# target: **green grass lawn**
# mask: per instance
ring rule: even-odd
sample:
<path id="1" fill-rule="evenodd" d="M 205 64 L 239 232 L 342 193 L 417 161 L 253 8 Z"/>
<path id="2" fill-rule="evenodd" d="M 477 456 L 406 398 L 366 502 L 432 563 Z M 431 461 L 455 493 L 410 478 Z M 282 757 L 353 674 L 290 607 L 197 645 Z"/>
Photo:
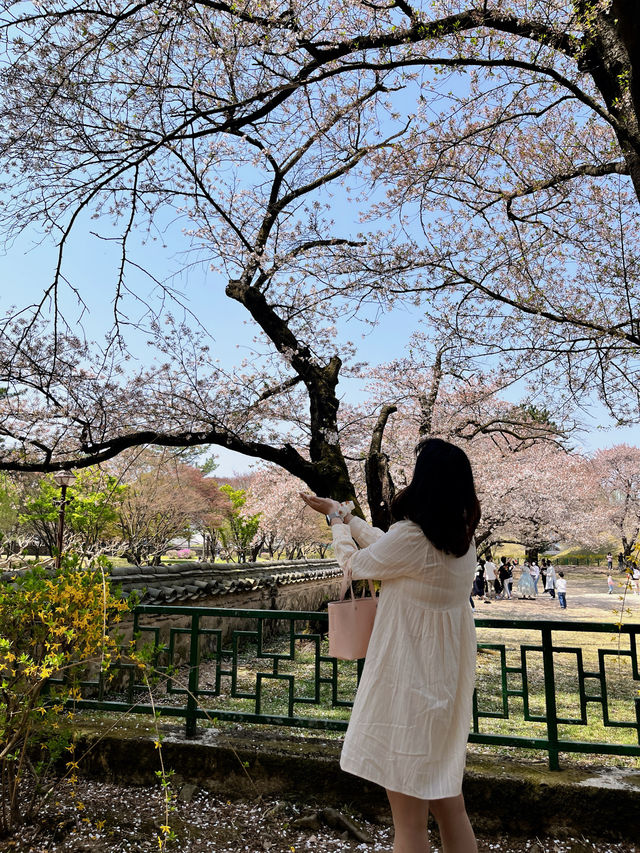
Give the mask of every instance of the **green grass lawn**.
<path id="1" fill-rule="evenodd" d="M 558 717 L 573 721 L 586 718 L 586 724 L 559 723 L 560 739 L 638 745 L 638 729 L 610 724 L 625 722 L 636 725 L 634 702 L 639 694 L 640 682 L 633 679 L 630 657 L 617 654 L 619 637 L 600 634 L 563 632 L 561 646 L 572 651 L 554 653 L 555 696 Z M 504 710 L 502 688 L 505 680 L 508 691 L 522 691 L 524 669 L 528 691 L 528 716 L 545 716 L 545 701 L 542 652 L 527 651 L 523 665 L 520 647 L 527 644 L 535 646 L 540 644 L 538 632 L 500 630 L 500 641 L 496 644 L 496 630 L 478 628 L 479 642 L 494 643 L 502 648 L 479 650 L 477 669 L 477 690 L 479 711 L 500 712 Z M 480 731 L 528 737 L 546 737 L 546 723 L 525 719 L 524 699 L 520 696 L 506 696 L 508 719 L 487 718 L 480 721 Z M 601 679 L 584 675 L 601 672 L 604 667 L 606 690 L 606 702 L 595 701 L 602 693 Z M 584 718 L 580 700 L 581 685 L 585 696 L 593 699 L 585 703 Z M 599 650 L 604 648 L 608 651 L 600 665 Z M 621 648 L 628 650 L 627 638 L 623 636 Z M 582 680 L 579 675 L 578 658 L 582 661 Z M 507 668 L 519 669 L 521 672 L 505 672 Z M 605 705 L 609 724 L 605 726 Z"/>

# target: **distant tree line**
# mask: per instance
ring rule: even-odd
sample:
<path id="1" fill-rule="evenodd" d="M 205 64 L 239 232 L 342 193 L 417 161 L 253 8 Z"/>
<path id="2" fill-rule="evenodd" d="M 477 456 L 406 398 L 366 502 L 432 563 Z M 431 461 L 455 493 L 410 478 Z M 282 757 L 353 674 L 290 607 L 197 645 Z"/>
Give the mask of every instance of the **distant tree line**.
<path id="1" fill-rule="evenodd" d="M 248 474 L 227 478 L 216 477 L 213 463 L 198 464 L 198 453 L 175 454 L 156 449 L 129 451 L 109 463 L 80 470 L 67 495 L 71 498 L 66 508 L 65 545 L 85 560 L 100 554 L 121 557 L 134 564 L 158 564 L 162 557 L 189 543 L 200 560 L 248 561 L 328 555 L 331 538 L 324 521 L 305 507 L 298 494 L 306 485 L 276 465 L 263 465 Z M 640 541 L 640 449 L 624 445 L 602 450 L 589 457 L 547 441 L 508 445 L 482 433 L 471 439 L 461 439 L 472 460 L 483 512 L 475 543 L 481 552 L 499 545 L 518 544 L 538 552 L 556 544 L 621 550 L 626 560 L 633 555 Z M 0 474 L 0 549 L 6 556 L 24 551 L 42 558 L 55 554 L 60 492 L 51 475 Z M 389 472 L 401 488 L 410 474 L 420 412 L 415 412 L 417 420 L 398 421 L 387 427 Z M 358 456 L 358 431 L 350 437 L 353 456 L 351 477 L 361 493 L 366 490 L 366 467 Z"/>

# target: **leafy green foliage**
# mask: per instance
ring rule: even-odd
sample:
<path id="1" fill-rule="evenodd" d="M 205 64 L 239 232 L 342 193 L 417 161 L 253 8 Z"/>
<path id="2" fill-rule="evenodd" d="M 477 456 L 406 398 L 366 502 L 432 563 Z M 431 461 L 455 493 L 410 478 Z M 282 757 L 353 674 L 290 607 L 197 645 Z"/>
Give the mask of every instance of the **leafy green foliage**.
<path id="1" fill-rule="evenodd" d="M 16 491 L 12 483 L 4 474 L 0 474 L 0 540 L 1 542 L 14 527 L 18 519 Z"/>
<path id="2" fill-rule="evenodd" d="M 118 508 L 127 489 L 126 485 L 120 484 L 115 476 L 106 474 L 96 467 L 77 471 L 76 480 L 67 493 L 68 501 L 65 510 L 65 527 L 77 540 L 82 550 L 89 551 L 99 540 L 110 538 L 115 534 L 118 517 Z M 39 480 L 26 495 L 19 516 L 19 523 L 32 527 L 53 552 L 55 545 L 55 533 L 59 515 L 60 490 L 51 474 Z"/>
<path id="3" fill-rule="evenodd" d="M 221 491 L 230 499 L 231 507 L 226 522 L 220 530 L 220 536 L 223 546 L 228 550 L 234 549 L 238 556 L 238 562 L 246 562 L 247 555 L 252 541 L 258 531 L 261 513 L 247 516 L 243 514 L 242 509 L 246 502 L 246 494 L 244 489 L 235 489 L 229 484 L 219 487 Z"/>

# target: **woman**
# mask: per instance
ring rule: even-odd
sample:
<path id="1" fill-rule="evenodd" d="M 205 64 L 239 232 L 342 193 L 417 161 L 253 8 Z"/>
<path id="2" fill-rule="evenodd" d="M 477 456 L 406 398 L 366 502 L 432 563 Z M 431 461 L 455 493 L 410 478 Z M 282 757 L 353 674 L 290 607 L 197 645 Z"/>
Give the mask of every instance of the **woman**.
<path id="1" fill-rule="evenodd" d="M 512 574 L 506 557 L 502 555 L 498 573 L 499 571 L 499 578 L 502 585 L 503 593 L 502 598 L 511 599 L 511 593 L 510 582 L 512 582 Z"/>
<path id="2" fill-rule="evenodd" d="M 548 592 L 550 594 L 551 598 L 555 599 L 555 592 L 556 576 L 554 568 L 548 560 L 547 565 L 545 583 L 545 592 Z"/>
<path id="3" fill-rule="evenodd" d="M 472 594 L 477 597 L 484 598 L 485 594 L 484 562 L 481 559 L 477 564 L 473 583 Z"/>
<path id="4" fill-rule="evenodd" d="M 541 571 L 539 566 L 535 561 L 531 564 L 530 571 L 531 577 L 533 582 L 535 593 L 536 598 L 538 594 L 538 582 L 540 577 Z M 543 567 L 545 564 L 544 557 L 542 561 Z M 546 580 L 546 574 L 545 577 Z"/>
<path id="5" fill-rule="evenodd" d="M 469 460 L 460 448 L 439 439 L 429 439 L 420 446 L 412 481 L 393 501 L 392 512 L 396 521 L 386 534 L 349 515 L 342 520 L 337 500 L 302 495 L 309 507 L 326 514 L 332 527 L 335 555 L 345 573 L 356 579 L 380 579 L 382 584 L 375 623 L 342 752 L 341 768 L 385 787 L 390 802 L 395 830 L 394 853 L 428 853 L 427 819 L 430 810 L 439 826 L 444 853 L 476 853 L 477 847 L 461 791 L 475 677 L 476 637 L 468 596 L 477 561 L 472 537 L 481 516 Z"/>
<path id="6" fill-rule="evenodd" d="M 534 599 L 537 595 L 529 564 L 526 560 L 522 568 L 521 576 L 519 580 L 518 587 L 519 597 L 523 599 Z"/>
<path id="7" fill-rule="evenodd" d="M 514 563 L 511 559 L 507 565 L 509 576 L 507 582 L 508 594 L 508 598 L 511 599 L 513 595 L 514 571 Z"/>

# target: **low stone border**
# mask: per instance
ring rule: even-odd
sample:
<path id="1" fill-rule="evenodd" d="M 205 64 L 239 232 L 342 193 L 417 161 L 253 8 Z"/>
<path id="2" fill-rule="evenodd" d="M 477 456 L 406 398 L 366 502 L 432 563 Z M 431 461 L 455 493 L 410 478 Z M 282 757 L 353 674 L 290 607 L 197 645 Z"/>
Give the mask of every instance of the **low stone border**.
<path id="1" fill-rule="evenodd" d="M 582 767 L 553 772 L 537 762 L 527 763 L 507 758 L 475 755 L 470 751 L 464 785 L 465 798 L 474 827 L 481 833 L 521 835 L 585 836 L 611 840 L 637 841 L 640 806 L 640 770 L 613 768 L 590 769 Z M 259 729 L 231 732 L 212 728 L 203 730 L 199 738 L 187 741 L 178 727 L 162 725 L 164 766 L 175 771 L 175 785 L 191 784 L 230 797 L 295 796 L 300 800 L 338 807 L 345 803 L 373 821 L 389 813 L 384 790 L 339 770 L 340 741 L 313 737 L 292 737 Z M 143 723 L 133 728 L 130 721 L 105 735 L 96 727 L 85 728 L 76 754 L 91 750 L 81 763 L 83 773 L 105 780 L 124 784 L 153 784 L 159 764 L 155 732 Z"/>

